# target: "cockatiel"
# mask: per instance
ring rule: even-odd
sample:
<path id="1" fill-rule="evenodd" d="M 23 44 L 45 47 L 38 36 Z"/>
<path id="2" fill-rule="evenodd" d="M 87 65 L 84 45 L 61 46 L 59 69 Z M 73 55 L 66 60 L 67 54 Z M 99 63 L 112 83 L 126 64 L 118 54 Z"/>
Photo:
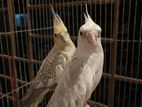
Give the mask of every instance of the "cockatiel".
<path id="1" fill-rule="evenodd" d="M 48 107 L 89 107 L 88 103 L 87 105 L 87 101 L 90 97 L 92 92 L 94 91 L 98 84 L 101 78 L 102 74 L 104 58 L 103 47 L 102 49 L 101 38 L 101 28 L 95 23 L 93 21 L 89 15 L 87 9 L 87 4 L 86 6 L 86 14 L 84 14 L 85 18 L 85 24 L 83 24 L 80 28 L 78 36 L 77 47 L 75 54 L 74 54 L 72 59 L 67 65 L 65 68 L 65 73 L 62 77 L 62 78 L 58 84 L 53 95 L 52 96 L 47 106 Z"/>
<path id="2" fill-rule="evenodd" d="M 43 61 L 41 66 L 37 74 L 37 75 L 33 81 L 33 82 L 30 87 L 25 96 L 22 98 L 21 103 L 21 107 L 37 107 L 40 102 L 45 95 L 50 89 L 52 87 L 59 81 L 62 74 L 64 70 L 64 68 L 68 62 L 72 57 L 76 49 L 75 45 L 74 44 L 70 38 L 69 34 L 67 30 L 67 29 L 59 16 L 55 12 L 52 6 L 51 5 L 51 9 L 53 16 L 53 25 L 54 41 L 54 45 L 52 49 L 51 49 L 49 53 Z"/>

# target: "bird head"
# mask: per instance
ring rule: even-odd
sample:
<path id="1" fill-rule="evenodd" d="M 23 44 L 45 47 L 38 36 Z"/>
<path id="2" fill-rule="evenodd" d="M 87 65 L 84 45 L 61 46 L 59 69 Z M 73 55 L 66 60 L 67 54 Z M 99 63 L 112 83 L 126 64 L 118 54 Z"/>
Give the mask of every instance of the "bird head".
<path id="1" fill-rule="evenodd" d="M 54 45 L 58 47 L 64 47 L 71 44 L 72 42 L 70 38 L 70 36 L 68 32 L 66 27 L 61 19 L 57 13 L 55 13 L 55 12 L 52 5 L 49 7 L 51 7 L 51 11 L 53 16 L 53 31 L 54 41 Z"/>
<path id="2" fill-rule="evenodd" d="M 85 24 L 84 24 L 80 27 L 79 34 L 79 40 L 80 38 L 83 43 L 84 44 L 91 45 L 95 47 L 96 46 L 101 43 L 101 30 L 100 26 L 95 23 L 91 18 L 89 14 L 88 15 L 87 5 L 85 5 L 86 9 L 86 12 L 84 14 L 85 20 Z"/>

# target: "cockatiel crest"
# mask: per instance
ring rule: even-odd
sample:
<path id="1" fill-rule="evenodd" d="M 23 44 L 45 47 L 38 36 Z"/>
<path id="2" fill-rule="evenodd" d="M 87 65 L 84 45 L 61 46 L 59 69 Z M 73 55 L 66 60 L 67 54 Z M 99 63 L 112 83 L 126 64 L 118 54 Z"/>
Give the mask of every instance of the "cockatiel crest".
<path id="1" fill-rule="evenodd" d="M 54 27 L 53 31 L 54 35 L 56 32 L 58 34 L 63 32 L 67 32 L 67 29 L 60 17 L 59 18 L 58 14 L 56 14 L 54 10 L 52 5 L 49 6 L 51 6 L 51 10 L 53 15 L 53 29 Z"/>

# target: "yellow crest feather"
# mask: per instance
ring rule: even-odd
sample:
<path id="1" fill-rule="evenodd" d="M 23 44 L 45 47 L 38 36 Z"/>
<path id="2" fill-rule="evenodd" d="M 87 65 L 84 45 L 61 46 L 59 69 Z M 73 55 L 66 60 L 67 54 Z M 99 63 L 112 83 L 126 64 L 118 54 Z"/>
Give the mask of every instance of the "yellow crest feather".
<path id="1" fill-rule="evenodd" d="M 50 5 L 51 7 L 51 11 L 53 15 L 53 30 L 54 34 L 58 34 L 63 32 L 67 32 L 67 29 L 60 17 L 59 17 L 57 13 L 55 13 L 55 12 L 52 5 Z"/>

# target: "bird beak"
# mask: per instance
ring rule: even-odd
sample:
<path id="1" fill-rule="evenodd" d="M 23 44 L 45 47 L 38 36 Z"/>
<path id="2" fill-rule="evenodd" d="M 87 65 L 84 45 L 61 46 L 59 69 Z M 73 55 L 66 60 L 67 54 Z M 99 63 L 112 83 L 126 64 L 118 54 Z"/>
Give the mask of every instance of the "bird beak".
<path id="1" fill-rule="evenodd" d="M 66 41 L 64 37 L 62 35 L 61 37 L 64 43 L 66 43 Z"/>
<path id="2" fill-rule="evenodd" d="M 85 35 L 86 35 L 86 38 L 88 42 L 89 43 L 93 44 L 97 42 L 97 36 L 96 38 L 97 33 L 94 31 L 87 31 Z"/>

